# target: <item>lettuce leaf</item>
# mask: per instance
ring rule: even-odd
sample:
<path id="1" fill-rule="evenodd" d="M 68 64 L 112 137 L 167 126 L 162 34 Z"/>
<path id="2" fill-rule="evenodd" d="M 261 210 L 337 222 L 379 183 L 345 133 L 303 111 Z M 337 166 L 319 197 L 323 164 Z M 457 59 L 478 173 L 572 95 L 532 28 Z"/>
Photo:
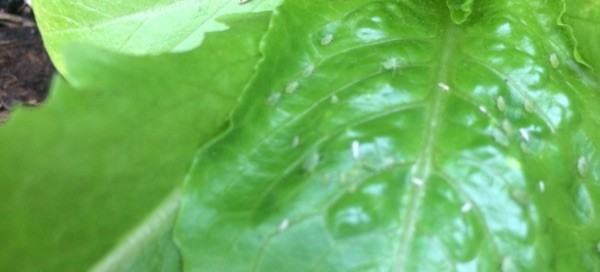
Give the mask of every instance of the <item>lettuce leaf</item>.
<path id="1" fill-rule="evenodd" d="M 214 19 L 224 15 L 237 13 L 269 11 L 279 4 L 282 0 L 255 0 L 242 4 L 235 0 L 164 0 L 158 1 L 136 0 L 122 2 L 91 0 L 70 1 L 58 0 L 45 0 L 43 1 L 34 1 L 34 8 L 39 27 L 43 37 L 46 48 L 59 72 L 64 75 L 69 76 L 64 63 L 63 51 L 65 46 L 72 42 L 84 43 L 118 52 L 132 54 L 155 54 L 167 52 L 179 52 L 191 50 L 201 44 L 206 32 L 226 30 L 227 26 Z"/>
<path id="2" fill-rule="evenodd" d="M 0 250 L 0 267 L 6 271 L 84 271 L 94 267 L 99 271 L 163 271 L 164 266 L 176 269 L 180 263 L 177 247 L 173 245 L 170 234 L 179 198 L 177 188 L 184 179 L 197 148 L 223 130 L 243 88 L 249 81 L 259 57 L 258 44 L 267 29 L 270 13 L 257 13 L 252 15 L 230 17 L 224 21 L 231 26 L 229 30 L 208 35 L 201 47 L 186 53 L 139 57 L 126 56 L 83 46 L 71 46 L 66 51 L 66 66 L 71 76 L 70 83 L 57 77 L 45 106 L 35 109 L 23 108 L 16 111 L 6 125 L 0 128 L 0 200 L 0 235 L 2 239 Z"/>
<path id="3" fill-rule="evenodd" d="M 200 152 L 185 183 L 175 234 L 184 259 L 184 268 L 190 271 L 599 271 L 600 218 L 596 214 L 600 204 L 600 95 L 597 81 L 574 59 L 574 42 L 566 28 L 558 24 L 564 2 L 535 0 L 478 1 L 471 5 L 465 2 L 463 11 L 472 10 L 468 16 L 458 15 L 446 1 L 330 1 L 288 0 L 277 10 L 261 50 L 265 56 L 232 119 L 233 129 Z"/>
<path id="4" fill-rule="evenodd" d="M 568 0 L 566 7 L 566 12 L 563 20 L 572 27 L 573 33 L 579 44 L 578 49 L 585 61 L 591 65 L 594 70 L 596 77 L 600 80 L 600 1 L 594 0 Z"/>

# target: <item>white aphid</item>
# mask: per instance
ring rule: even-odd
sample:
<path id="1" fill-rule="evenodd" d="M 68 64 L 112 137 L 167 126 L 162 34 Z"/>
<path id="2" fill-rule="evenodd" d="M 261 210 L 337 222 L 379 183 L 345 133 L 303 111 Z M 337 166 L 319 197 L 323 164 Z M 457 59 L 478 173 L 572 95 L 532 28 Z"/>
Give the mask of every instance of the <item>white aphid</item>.
<path id="1" fill-rule="evenodd" d="M 532 102 L 528 100 L 527 99 L 524 103 L 524 108 L 526 112 L 531 113 L 535 111 L 535 110 L 534 106 Z"/>
<path id="2" fill-rule="evenodd" d="M 529 131 L 524 128 L 520 128 L 519 131 L 520 134 L 522 138 L 526 141 L 530 141 L 531 137 L 530 136 Z"/>
<path id="3" fill-rule="evenodd" d="M 400 64 L 397 58 L 393 57 L 388 59 L 382 63 L 384 69 L 389 70 L 396 70 L 398 67 L 399 69 Z"/>
<path id="4" fill-rule="evenodd" d="M 268 103 L 272 105 L 274 105 L 278 103 L 281 98 L 281 94 L 280 92 L 276 92 L 272 94 L 271 94 L 268 99 Z"/>
<path id="5" fill-rule="evenodd" d="M 496 100 L 496 105 L 497 107 L 500 112 L 504 112 L 506 109 L 506 104 L 503 96 L 499 96 Z"/>
<path id="6" fill-rule="evenodd" d="M 508 272 L 517 271 L 517 267 L 512 258 L 508 257 L 504 257 L 502 260 L 500 269 L 501 271 L 502 272 Z"/>
<path id="7" fill-rule="evenodd" d="M 554 53 L 552 53 L 549 58 L 550 62 L 552 67 L 556 69 L 560 64 L 560 63 L 556 54 Z"/>
<path id="8" fill-rule="evenodd" d="M 281 232 L 285 231 L 289 226 L 289 219 L 285 218 L 280 224 L 278 227 L 278 231 Z"/>
<path id="9" fill-rule="evenodd" d="M 482 105 L 481 104 L 478 108 L 480 111 L 487 114 L 488 112 L 486 107 Z"/>
<path id="10" fill-rule="evenodd" d="M 286 93 L 291 94 L 295 92 L 299 85 L 298 81 L 292 81 L 292 82 L 288 84 L 285 90 Z"/>
<path id="11" fill-rule="evenodd" d="M 461 207 L 461 211 L 462 213 L 466 213 L 470 211 L 471 210 L 473 206 L 472 202 L 468 201 L 464 203 Z"/>
<path id="12" fill-rule="evenodd" d="M 498 129 L 494 129 L 491 135 L 497 143 L 504 146 L 508 146 L 509 144 L 509 138 L 499 130 Z"/>
<path id="13" fill-rule="evenodd" d="M 538 187 L 539 191 L 543 193 L 545 190 L 545 182 L 543 181 L 539 181 L 538 183 Z"/>
<path id="14" fill-rule="evenodd" d="M 329 33 L 322 37 L 321 41 L 320 39 L 320 44 L 322 45 L 326 45 L 330 44 L 333 40 L 334 39 L 333 35 Z"/>
<path id="15" fill-rule="evenodd" d="M 422 178 L 416 177 L 412 177 L 411 180 L 411 182 L 417 186 L 422 186 L 424 184 L 424 180 Z"/>
<path id="16" fill-rule="evenodd" d="M 332 95 L 330 100 L 332 104 L 337 104 L 339 101 L 339 97 L 338 99 L 337 95 Z"/>
<path id="17" fill-rule="evenodd" d="M 520 144 L 520 148 L 522 152 L 527 153 L 531 153 L 531 151 L 527 144 L 525 142 L 521 142 Z"/>
<path id="18" fill-rule="evenodd" d="M 588 167 L 587 159 L 583 156 L 582 156 L 578 159 L 577 164 L 577 166 L 578 172 L 581 177 L 585 177 L 587 175 Z"/>
<path id="19" fill-rule="evenodd" d="M 360 145 L 359 141 L 354 140 L 353 142 L 352 140 L 351 147 L 352 157 L 356 160 L 358 160 L 360 157 Z"/>
<path id="20" fill-rule="evenodd" d="M 292 142 L 292 148 L 295 148 L 299 146 L 300 142 L 300 137 L 297 135 L 293 137 Z"/>
<path id="21" fill-rule="evenodd" d="M 446 92 L 450 91 L 450 87 L 446 84 L 441 82 L 440 81 L 437 85 L 440 89 L 441 90 Z"/>
<path id="22" fill-rule="evenodd" d="M 512 136 L 512 135 L 514 132 L 513 128 L 509 120 L 505 119 L 502 122 L 502 128 L 504 131 L 508 136 Z"/>
<path id="23" fill-rule="evenodd" d="M 239 0 L 238 2 L 239 4 L 243 4 L 248 2 L 252 0 Z"/>
<path id="24" fill-rule="evenodd" d="M 313 71 L 314 73 L 315 66 L 311 64 L 308 64 L 302 73 L 301 76 L 304 78 L 306 78 L 312 75 Z"/>
<path id="25" fill-rule="evenodd" d="M 314 171 L 318 164 L 320 159 L 320 157 L 319 153 L 315 152 L 308 157 L 303 166 L 303 169 L 308 172 L 310 172 Z"/>

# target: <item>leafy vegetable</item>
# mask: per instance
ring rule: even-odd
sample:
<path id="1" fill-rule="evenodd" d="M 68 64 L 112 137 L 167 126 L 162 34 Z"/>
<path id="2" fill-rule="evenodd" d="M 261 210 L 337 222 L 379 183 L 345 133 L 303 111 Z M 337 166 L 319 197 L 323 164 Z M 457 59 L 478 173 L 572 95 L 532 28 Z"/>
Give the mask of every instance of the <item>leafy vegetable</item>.
<path id="1" fill-rule="evenodd" d="M 0 128 L 0 219 L 0 268 L 9 271 L 179 271 L 600 271 L 600 219 L 595 215 L 600 207 L 600 105 L 597 39 L 597 1 L 476 1 L 356 0 L 334 1 L 294 0 L 257 0 L 248 1 L 133 0 L 116 7 L 112 2 L 88 0 L 73 2 L 51 0 L 34 2 L 47 48 L 65 79 L 57 78 L 49 103 L 40 109 L 19 109 L 6 126 Z M 274 9 L 275 13 L 242 13 L 225 20 L 231 29 L 213 20 L 219 15 Z M 184 53 L 151 56 L 158 53 L 185 51 L 201 44 L 200 48 Z M 106 50 L 145 55 L 136 57 L 110 53 Z M 101 47 L 73 46 L 73 41 Z M 203 37 L 205 32 L 228 29 L 220 32 Z M 575 51 L 580 49 L 585 64 Z"/>
<path id="2" fill-rule="evenodd" d="M 215 20 L 219 16 L 235 13 L 269 11 L 279 4 L 281 0 L 268 0 L 254 1 L 241 5 L 237 1 L 225 0 L 174 0 L 146 1 L 142 0 L 121 2 L 90 0 L 69 1 L 59 0 L 34 1 L 37 19 L 44 38 L 45 45 L 58 70 L 63 74 L 68 76 L 62 55 L 65 45 L 73 41 L 85 43 L 124 53 L 149 54 L 186 51 L 197 47 L 203 39 L 204 33 L 226 29 L 225 25 Z"/>
<path id="3" fill-rule="evenodd" d="M 600 123 L 598 117 L 600 98 L 595 80 L 573 59 L 574 44 L 567 30 L 557 23 L 563 7 L 559 1 L 501 1 L 459 5 L 473 9 L 455 18 L 456 11 L 441 1 L 324 1 L 294 0 L 285 2 L 275 15 L 262 48 L 265 57 L 233 117 L 233 130 L 198 154 L 192 171 L 186 183 L 175 238 L 183 253 L 185 268 L 191 271 L 499 271 L 600 271 L 600 257 L 595 245 L 600 241 L 600 222 L 595 214 L 600 202 Z"/>
<path id="4" fill-rule="evenodd" d="M 0 141 L 2 148 L 0 155 L 0 200 L 1 235 L 0 266 L 5 271 L 84 271 L 105 257 L 98 267 L 111 271 L 124 266 L 135 267 L 136 263 L 132 258 L 156 237 L 167 237 L 177 205 L 177 195 L 152 214 L 154 209 L 180 184 L 187 172 L 194 153 L 199 145 L 221 132 L 241 90 L 248 81 L 259 58 L 258 45 L 271 17 L 267 14 L 228 18 L 230 30 L 209 35 L 201 47 L 188 53 L 148 57 L 129 57 L 87 47 L 70 47 L 66 56 L 68 73 L 73 76 L 70 84 L 58 78 L 52 89 L 52 95 L 46 105 L 39 109 L 21 109 L 15 112 L 8 124 L 0 129 Z M 179 265 L 178 255 L 171 251 L 164 256 L 166 263 Z M 150 264 L 147 258 L 139 264 Z"/>
<path id="5" fill-rule="evenodd" d="M 594 0 L 570 0 L 567 4 L 566 14 L 564 18 L 567 23 L 573 27 L 575 36 L 580 45 L 578 48 L 585 59 L 588 62 L 594 67 L 595 73 L 597 78 L 600 78 L 600 5 L 600 1 Z"/>

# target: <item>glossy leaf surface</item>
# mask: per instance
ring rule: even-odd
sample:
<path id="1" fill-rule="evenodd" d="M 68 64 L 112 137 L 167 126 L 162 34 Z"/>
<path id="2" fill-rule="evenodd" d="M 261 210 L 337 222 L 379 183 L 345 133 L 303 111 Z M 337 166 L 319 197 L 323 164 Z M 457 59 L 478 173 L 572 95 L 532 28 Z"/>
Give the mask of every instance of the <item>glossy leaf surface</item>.
<path id="1" fill-rule="evenodd" d="M 259 58 L 258 44 L 268 25 L 270 14 L 259 13 L 249 16 L 228 18 L 231 29 L 209 35 L 201 47 L 188 53 L 166 55 L 157 57 L 135 57 L 112 54 L 102 50 L 72 46 L 67 53 L 67 67 L 72 77 L 70 84 L 57 78 L 46 105 L 37 109 L 19 109 L 0 130 L 0 200 L 0 238 L 0 271 L 86 271 L 96 263 L 106 271 L 127 270 L 146 264 L 145 272 L 157 262 L 156 271 L 164 265 L 179 265 L 178 255 L 169 235 L 178 201 L 176 196 L 155 212 L 154 211 L 183 180 L 198 147 L 222 131 L 237 100 L 240 92 L 250 79 Z M 167 237 L 167 240 L 151 241 L 156 237 Z M 139 252 L 142 260 L 133 259 Z M 146 247 L 153 242 L 157 247 Z"/>
<path id="2" fill-rule="evenodd" d="M 46 48 L 58 70 L 63 74 L 69 76 L 65 69 L 63 51 L 66 44 L 73 42 L 84 43 L 122 53 L 147 54 L 154 54 L 166 52 L 178 52 L 190 50 L 200 45 L 206 32 L 225 30 L 227 26 L 215 20 L 221 16 L 234 13 L 268 11 L 272 10 L 282 0 L 255 0 L 241 5 L 237 0 L 164 0 L 157 1 L 137 0 L 117 2 L 113 1 L 95 0 L 66 1 L 61 0 L 34 1 L 34 7 Z"/>
<path id="3" fill-rule="evenodd" d="M 185 185 L 175 237 L 184 257 L 184 267 L 192 271 L 595 271 L 600 269 L 600 253 L 596 250 L 600 237 L 600 220 L 596 214 L 600 203 L 600 117 L 600 97 L 595 80 L 572 58 L 574 44 L 567 30 L 557 24 L 563 5 L 557 1 L 475 1 L 466 20 L 458 25 L 445 1 L 325 1 L 289 0 L 277 11 L 262 48 L 265 58 L 233 117 L 233 130 L 199 153 Z"/>

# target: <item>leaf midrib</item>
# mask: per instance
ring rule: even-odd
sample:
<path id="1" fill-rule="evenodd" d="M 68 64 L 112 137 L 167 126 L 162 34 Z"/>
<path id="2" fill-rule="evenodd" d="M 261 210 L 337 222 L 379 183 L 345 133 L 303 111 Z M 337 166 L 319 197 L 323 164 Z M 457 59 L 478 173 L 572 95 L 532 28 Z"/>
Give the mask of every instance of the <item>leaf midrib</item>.
<path id="1" fill-rule="evenodd" d="M 410 179 L 407 183 L 409 187 L 408 192 L 409 197 L 408 206 L 406 217 L 400 228 L 401 234 L 399 242 L 399 247 L 396 258 L 396 267 L 395 271 L 405 271 L 406 259 L 409 254 L 409 250 L 416 230 L 416 226 L 418 219 L 419 210 L 422 205 L 429 179 L 432 172 L 434 151 L 438 139 L 440 128 L 449 94 L 444 92 L 452 92 L 452 86 L 449 81 L 449 64 L 451 63 L 452 53 L 455 50 L 458 31 L 457 27 L 451 20 L 448 13 L 446 24 L 442 28 L 444 32 L 439 35 L 440 40 L 438 57 L 432 61 L 439 61 L 435 78 L 430 86 L 431 100 L 430 106 L 427 110 L 427 119 L 428 125 L 425 132 L 425 138 L 421 147 L 419 155 L 412 170 Z M 414 184 L 412 179 L 419 179 L 423 181 L 422 185 Z M 442 90 L 439 84 L 443 84 L 450 87 L 450 90 Z"/>

